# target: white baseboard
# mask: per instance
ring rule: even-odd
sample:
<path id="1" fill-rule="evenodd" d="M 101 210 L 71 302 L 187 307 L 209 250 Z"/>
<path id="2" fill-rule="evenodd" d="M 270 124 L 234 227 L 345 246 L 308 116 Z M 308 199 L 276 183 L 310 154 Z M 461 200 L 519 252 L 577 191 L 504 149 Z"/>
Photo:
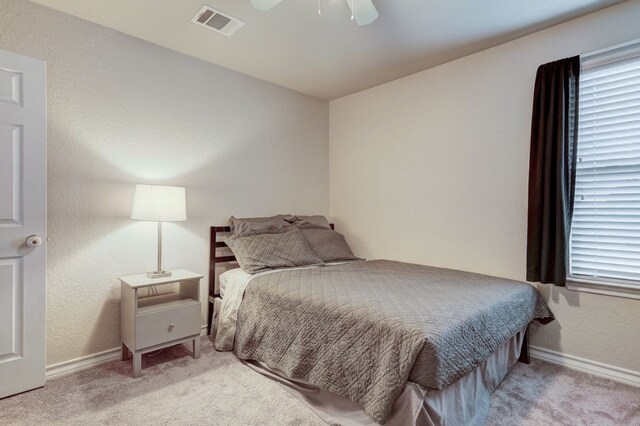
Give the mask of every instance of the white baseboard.
<path id="1" fill-rule="evenodd" d="M 633 386 L 640 387 L 640 372 L 633 371 L 570 355 L 535 346 L 530 346 L 530 357 L 568 368 L 605 378 Z M 119 360 L 121 355 L 119 347 L 94 354 L 74 359 L 51 365 L 46 367 L 46 378 L 49 379 L 94 367 L 105 363 Z M 206 325 L 202 327 L 201 335 L 206 335 Z"/>
<path id="2" fill-rule="evenodd" d="M 50 379 L 64 375 L 84 370 L 106 363 L 120 360 L 121 354 L 121 348 L 117 347 L 112 349 L 66 361 L 59 363 L 46 366 L 46 379 Z M 207 326 L 203 325 L 201 329 L 201 335 L 206 335 Z"/>
<path id="3" fill-rule="evenodd" d="M 91 368 L 98 365 L 114 361 L 119 360 L 121 355 L 121 348 L 114 348 L 109 350 L 104 351 L 94 354 L 78 358 L 47 366 L 46 369 L 46 379 L 52 379 L 52 378 Z"/>
<path id="4" fill-rule="evenodd" d="M 530 346 L 530 357 L 569 368 L 629 385 L 640 387 L 640 372 L 633 371 L 590 360 L 571 355 L 566 354 L 535 346 Z"/>

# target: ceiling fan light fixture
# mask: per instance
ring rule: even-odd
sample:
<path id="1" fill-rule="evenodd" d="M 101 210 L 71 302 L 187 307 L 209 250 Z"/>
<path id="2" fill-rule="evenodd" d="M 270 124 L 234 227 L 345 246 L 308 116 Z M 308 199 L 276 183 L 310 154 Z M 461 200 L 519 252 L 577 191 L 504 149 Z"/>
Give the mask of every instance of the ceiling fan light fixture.
<path id="1" fill-rule="evenodd" d="M 351 10 L 351 21 L 356 21 L 359 26 L 367 25 L 378 19 L 378 13 L 372 0 L 345 0 Z M 251 4 L 256 8 L 263 11 L 267 11 L 282 2 L 282 0 L 250 0 Z M 317 0 L 317 12 L 320 17 L 322 15 L 321 0 Z"/>
<path id="2" fill-rule="evenodd" d="M 362 26 L 370 24 L 378 18 L 378 13 L 376 8 L 372 1 L 373 0 L 345 0 L 351 10 L 352 16 L 352 20 L 355 20 L 358 25 Z"/>

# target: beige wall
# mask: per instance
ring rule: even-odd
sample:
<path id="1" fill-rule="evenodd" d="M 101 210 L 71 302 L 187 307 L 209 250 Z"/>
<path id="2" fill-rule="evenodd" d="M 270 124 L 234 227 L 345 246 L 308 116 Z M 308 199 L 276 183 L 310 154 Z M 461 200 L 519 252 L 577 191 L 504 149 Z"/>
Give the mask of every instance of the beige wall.
<path id="1" fill-rule="evenodd" d="M 356 253 L 368 257 L 381 257 L 461 269 L 524 280 L 525 269 L 528 162 L 531 107 L 536 68 L 542 63 L 594 50 L 640 37 L 640 2 L 632 1 L 461 59 L 330 103 L 330 214 L 340 230 L 344 230 Z M 558 320 L 540 330 L 532 343 L 542 347 L 640 372 L 640 341 L 637 337 L 640 326 L 640 301 L 561 290 L 547 286 L 543 289 Z"/>
<path id="2" fill-rule="evenodd" d="M 207 272 L 208 226 L 225 223 L 229 215 L 266 215 L 281 212 L 328 213 L 328 103 L 241 74 L 224 69 L 23 0 L 0 0 L 0 49 L 47 60 L 48 108 L 48 206 L 49 231 L 47 335 L 48 365 L 119 346 L 119 287 L 116 276 L 152 270 L 155 266 L 156 230 L 153 224 L 129 220 L 134 183 L 154 183 L 187 186 L 188 222 L 165 225 L 164 267 L 182 267 L 203 273 Z"/>

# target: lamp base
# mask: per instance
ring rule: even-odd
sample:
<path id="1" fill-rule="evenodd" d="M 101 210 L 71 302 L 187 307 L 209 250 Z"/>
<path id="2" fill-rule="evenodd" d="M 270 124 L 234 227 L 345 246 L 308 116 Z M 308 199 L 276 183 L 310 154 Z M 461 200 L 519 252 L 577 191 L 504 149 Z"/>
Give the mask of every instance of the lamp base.
<path id="1" fill-rule="evenodd" d="M 172 272 L 170 271 L 155 271 L 153 272 L 147 272 L 147 274 L 146 274 L 149 278 L 154 279 L 166 277 L 170 277 L 172 276 Z"/>

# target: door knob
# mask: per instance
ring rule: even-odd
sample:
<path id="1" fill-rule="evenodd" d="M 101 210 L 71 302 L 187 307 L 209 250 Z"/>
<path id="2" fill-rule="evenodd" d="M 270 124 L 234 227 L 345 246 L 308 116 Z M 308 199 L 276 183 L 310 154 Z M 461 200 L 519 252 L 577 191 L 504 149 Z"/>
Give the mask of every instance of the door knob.
<path id="1" fill-rule="evenodd" d="M 171 332 L 172 332 L 175 326 L 175 323 L 170 323 L 169 326 L 168 331 Z"/>
<path id="2" fill-rule="evenodd" d="M 35 235 L 31 235 L 26 239 L 26 243 L 28 247 L 39 247 L 42 243 L 42 238 L 39 236 Z"/>

